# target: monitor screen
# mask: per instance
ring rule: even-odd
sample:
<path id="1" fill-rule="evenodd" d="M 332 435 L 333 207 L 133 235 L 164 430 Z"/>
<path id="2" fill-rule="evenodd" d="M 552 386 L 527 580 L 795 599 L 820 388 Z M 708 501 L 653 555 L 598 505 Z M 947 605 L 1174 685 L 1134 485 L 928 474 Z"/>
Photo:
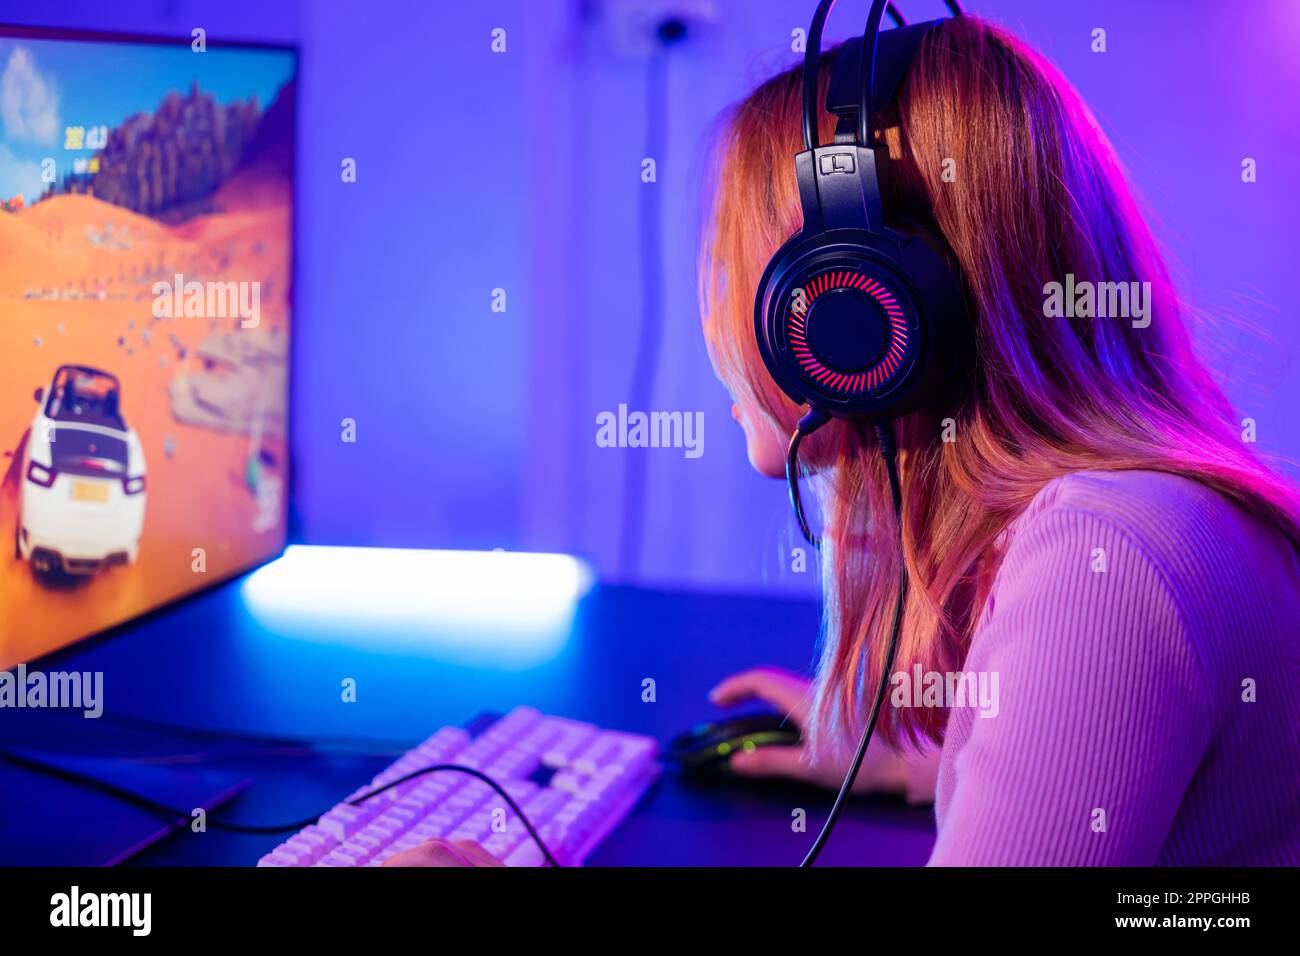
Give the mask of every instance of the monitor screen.
<path id="1" fill-rule="evenodd" d="M 0 670 L 35 658 L 242 571 L 279 553 L 284 548 L 289 474 L 288 379 L 292 277 L 292 197 L 296 55 L 291 49 L 72 35 L 0 27 L 0 450 Z"/>

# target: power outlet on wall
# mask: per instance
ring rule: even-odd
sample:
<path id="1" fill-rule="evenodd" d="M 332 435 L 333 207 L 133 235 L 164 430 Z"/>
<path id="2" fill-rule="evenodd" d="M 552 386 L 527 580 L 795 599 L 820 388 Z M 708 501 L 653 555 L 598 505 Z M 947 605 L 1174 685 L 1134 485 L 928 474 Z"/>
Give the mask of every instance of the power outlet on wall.
<path id="1" fill-rule="evenodd" d="M 585 15 L 598 25 L 604 36 L 608 50 L 616 56 L 631 59 L 644 58 L 660 46 L 689 38 L 703 27 L 720 19 L 719 0 L 589 0 L 584 6 Z"/>

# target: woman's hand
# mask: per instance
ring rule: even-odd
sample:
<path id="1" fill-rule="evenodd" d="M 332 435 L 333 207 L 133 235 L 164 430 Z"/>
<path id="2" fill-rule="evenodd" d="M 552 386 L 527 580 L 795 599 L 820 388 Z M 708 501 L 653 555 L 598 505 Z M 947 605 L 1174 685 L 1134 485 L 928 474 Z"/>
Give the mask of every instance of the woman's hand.
<path id="1" fill-rule="evenodd" d="M 750 700 L 762 701 L 787 716 L 801 731 L 806 727 L 811 703 L 810 680 L 777 668 L 765 667 L 746 671 L 723 680 L 710 694 L 710 699 L 719 706 L 728 707 Z M 877 737 L 869 745 L 853 788 L 854 793 L 903 793 L 911 803 L 923 803 L 933 800 L 935 776 L 937 772 L 937 753 L 904 758 L 889 751 Z M 737 774 L 756 777 L 785 777 L 838 791 L 849 768 L 849 762 L 810 764 L 806 745 L 785 747 L 777 746 L 760 747 L 750 752 L 737 751 L 729 759 L 729 767 Z"/>
<path id="2" fill-rule="evenodd" d="M 472 840 L 451 841 L 435 838 L 396 855 L 385 861 L 384 866 L 401 867 L 498 867 L 505 865 Z"/>

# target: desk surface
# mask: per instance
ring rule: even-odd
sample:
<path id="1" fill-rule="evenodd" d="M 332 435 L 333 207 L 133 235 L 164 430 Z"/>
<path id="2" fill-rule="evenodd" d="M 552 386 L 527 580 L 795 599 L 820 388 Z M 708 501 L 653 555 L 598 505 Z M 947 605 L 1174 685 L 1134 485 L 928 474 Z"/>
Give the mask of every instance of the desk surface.
<path id="1" fill-rule="evenodd" d="M 510 636 L 484 632 L 424 641 L 351 624 L 330 630 L 281 618 L 269 624 L 249 611 L 237 579 L 136 624 L 119 635 L 91 642 L 40 663 L 42 669 L 103 671 L 105 712 L 179 725 L 315 740 L 348 736 L 411 746 L 445 724 L 462 724 L 481 711 L 506 711 L 519 705 L 667 740 L 693 723 L 722 713 L 707 702 L 706 692 L 724 675 L 750 665 L 771 664 L 803 671 L 813 657 L 819 610 L 809 601 L 658 592 L 622 587 L 599 586 L 580 603 L 571 627 L 549 644 L 513 656 Z M 590 865 L 792 865 L 801 859 L 829 808 L 830 794 L 788 783 L 697 782 L 668 770 L 631 816 L 590 859 Z M 58 711 L 10 711 L 0 726 L 0 744 L 109 756 L 204 751 L 205 766 L 250 777 L 251 785 L 217 815 L 247 823 L 286 822 L 318 814 L 358 787 L 393 757 L 345 754 L 323 756 L 249 755 L 247 746 L 181 739 L 109 719 L 93 720 Z M 934 837 L 931 811 L 884 798 L 853 800 L 821 860 L 826 864 L 917 865 L 926 862 Z M 283 838 L 213 832 L 174 834 L 133 858 L 141 865 L 249 865 Z M 809 833 L 792 832 L 794 809 L 806 809 Z M 356 681 L 356 702 L 343 703 L 340 686 L 346 677 Z M 643 680 L 655 679 L 655 702 L 642 702 Z M 49 813 L 63 812 L 54 798 Z"/>

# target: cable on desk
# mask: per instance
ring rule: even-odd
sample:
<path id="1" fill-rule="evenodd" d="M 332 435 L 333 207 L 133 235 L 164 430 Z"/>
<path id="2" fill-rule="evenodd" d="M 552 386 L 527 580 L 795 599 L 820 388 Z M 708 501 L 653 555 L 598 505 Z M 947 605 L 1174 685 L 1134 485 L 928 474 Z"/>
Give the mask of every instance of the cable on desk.
<path id="1" fill-rule="evenodd" d="M 385 741 L 346 735 L 329 735 L 314 739 L 308 739 L 258 734 L 252 732 L 187 727 L 153 719 L 106 712 L 99 719 L 126 726 L 177 736 L 208 740 L 224 740 L 272 746 L 280 746 L 319 750 L 330 747 L 353 748 L 375 756 L 387 756 L 390 752 L 403 753 L 415 746 L 418 742 Z"/>
<path id="2" fill-rule="evenodd" d="M 0 758 L 15 765 L 51 776 L 112 797 L 130 805 L 182 820 L 191 818 L 192 810 L 178 809 L 94 776 L 44 763 L 0 748 Z M 490 786 L 519 817 L 530 837 L 535 841 L 548 863 L 555 868 L 561 866 L 513 798 L 494 780 L 475 768 L 454 764 L 438 764 L 411 772 L 397 780 L 347 801 L 348 805 L 356 806 L 409 780 L 437 771 L 457 771 L 473 776 Z M 323 813 L 312 817 L 290 823 L 275 825 L 244 824 L 208 818 L 205 824 L 214 829 L 239 833 L 265 835 L 296 831 L 317 823 Z"/>

